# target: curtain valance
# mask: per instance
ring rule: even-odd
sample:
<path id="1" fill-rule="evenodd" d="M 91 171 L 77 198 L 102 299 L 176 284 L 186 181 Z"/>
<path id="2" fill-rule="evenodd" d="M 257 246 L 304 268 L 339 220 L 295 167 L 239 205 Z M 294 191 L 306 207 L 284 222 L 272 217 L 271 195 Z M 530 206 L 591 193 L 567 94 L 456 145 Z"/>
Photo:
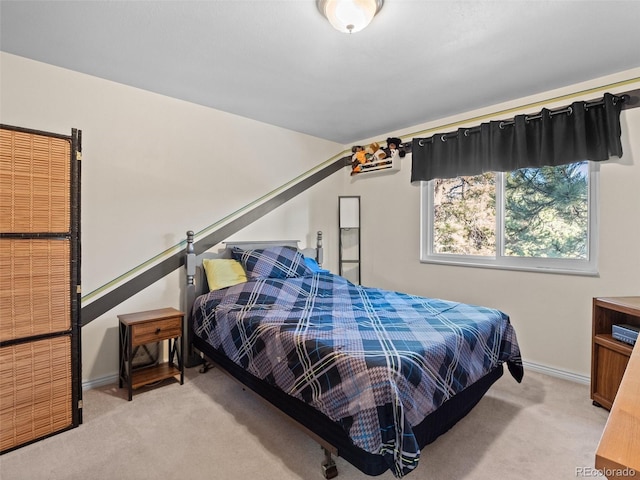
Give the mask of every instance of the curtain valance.
<path id="1" fill-rule="evenodd" d="M 510 171 L 522 168 L 560 165 L 584 160 L 603 161 L 612 156 L 622 157 L 620 113 L 625 97 L 605 93 L 603 99 L 591 102 L 577 101 L 564 108 L 555 110 L 543 109 L 536 115 L 517 115 L 512 120 L 492 121 L 470 128 L 461 128 L 454 132 L 434 135 L 428 138 L 414 138 L 412 142 L 412 165 L 411 182 L 425 181 L 437 178 L 450 178 L 466 175 L 475 175 L 490 171 Z"/>

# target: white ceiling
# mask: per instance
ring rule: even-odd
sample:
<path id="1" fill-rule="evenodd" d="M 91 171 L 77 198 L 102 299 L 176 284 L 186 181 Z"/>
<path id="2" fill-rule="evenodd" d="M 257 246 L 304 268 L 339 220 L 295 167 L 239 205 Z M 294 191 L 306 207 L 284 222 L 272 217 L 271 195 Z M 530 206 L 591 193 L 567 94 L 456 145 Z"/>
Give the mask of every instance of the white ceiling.
<path id="1" fill-rule="evenodd" d="M 640 66 L 640 1 L 560 1 L 514 0 L 480 1 L 388 0 L 368 28 L 354 35 L 338 33 L 317 11 L 314 0 L 102 1 L 1 1 L 0 47 L 2 51 L 174 97 L 345 144 L 459 113 Z"/>

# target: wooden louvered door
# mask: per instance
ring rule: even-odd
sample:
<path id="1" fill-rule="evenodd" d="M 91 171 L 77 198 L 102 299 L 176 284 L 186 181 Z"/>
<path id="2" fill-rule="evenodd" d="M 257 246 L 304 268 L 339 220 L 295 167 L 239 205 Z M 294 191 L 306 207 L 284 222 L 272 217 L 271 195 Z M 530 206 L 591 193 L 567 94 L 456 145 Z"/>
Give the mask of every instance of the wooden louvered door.
<path id="1" fill-rule="evenodd" d="M 5 452 L 79 425 L 81 421 L 81 377 L 79 299 L 80 246 L 79 235 L 80 165 L 80 132 L 74 129 L 70 137 L 3 125 L 0 125 L 0 439 L 0 452 Z"/>

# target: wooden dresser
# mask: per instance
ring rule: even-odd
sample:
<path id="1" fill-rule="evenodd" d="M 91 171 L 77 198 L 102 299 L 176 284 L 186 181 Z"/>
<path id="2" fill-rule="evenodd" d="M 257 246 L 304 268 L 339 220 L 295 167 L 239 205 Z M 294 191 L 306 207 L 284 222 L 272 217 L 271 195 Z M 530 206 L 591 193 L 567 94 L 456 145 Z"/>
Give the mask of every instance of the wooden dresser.
<path id="1" fill-rule="evenodd" d="M 592 338 L 591 398 L 594 403 L 607 409 L 611 408 L 628 363 L 633 347 L 612 337 L 612 325 L 619 324 L 627 324 L 640 326 L 640 297 L 633 297 L 602 297 L 593 299 Z"/>
<path id="2" fill-rule="evenodd" d="M 640 478 L 640 348 L 637 343 L 634 348 L 625 372 L 598 447 L 596 452 L 595 467 L 603 473 L 608 479 Z"/>

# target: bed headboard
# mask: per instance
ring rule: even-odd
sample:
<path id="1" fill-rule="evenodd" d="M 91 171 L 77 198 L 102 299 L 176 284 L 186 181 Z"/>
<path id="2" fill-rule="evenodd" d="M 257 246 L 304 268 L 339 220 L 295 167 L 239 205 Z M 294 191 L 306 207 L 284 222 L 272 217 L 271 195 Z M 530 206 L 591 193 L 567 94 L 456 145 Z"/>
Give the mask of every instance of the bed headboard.
<path id="1" fill-rule="evenodd" d="M 192 307 L 197 297 L 207 292 L 208 286 L 202 264 L 203 260 L 209 258 L 232 258 L 231 253 L 232 248 L 236 247 L 244 250 L 277 246 L 290 246 L 299 249 L 299 240 L 247 241 L 236 241 L 222 242 L 226 247 L 216 252 L 207 251 L 196 255 L 194 241 L 194 231 L 187 231 L 187 243 L 185 252 L 186 280 L 186 285 L 184 299 L 185 323 L 184 330 L 184 352 L 183 359 L 187 367 L 194 366 L 201 363 L 201 357 L 195 353 L 192 344 Z M 322 232 L 318 230 L 316 238 L 316 247 L 300 249 L 304 256 L 314 258 L 321 267 L 323 259 Z"/>

